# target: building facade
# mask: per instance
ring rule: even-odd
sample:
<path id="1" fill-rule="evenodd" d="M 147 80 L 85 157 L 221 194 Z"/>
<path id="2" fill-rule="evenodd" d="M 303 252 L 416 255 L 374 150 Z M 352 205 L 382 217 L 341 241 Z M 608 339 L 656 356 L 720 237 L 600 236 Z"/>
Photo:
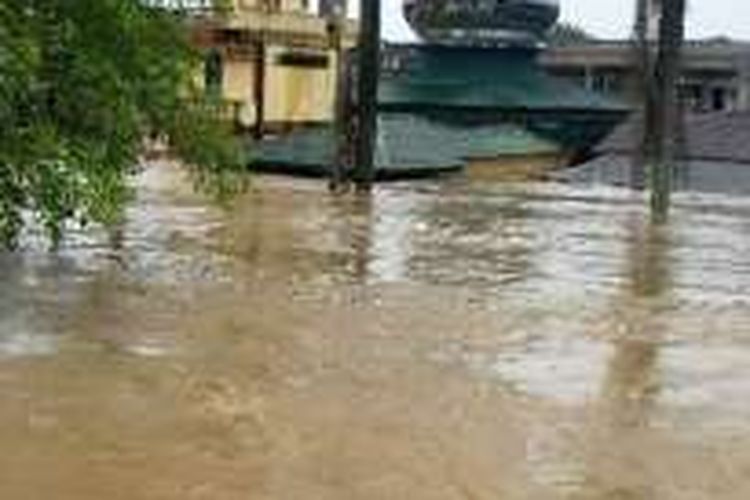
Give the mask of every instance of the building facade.
<path id="1" fill-rule="evenodd" d="M 682 74 L 679 82 L 678 97 L 685 111 L 692 113 L 743 111 L 750 109 L 750 44 L 723 38 L 704 40 L 689 40 L 684 43 L 682 51 Z M 584 43 L 549 47 L 540 58 L 541 62 L 552 74 L 572 80 L 588 89 L 604 93 L 622 99 L 637 108 L 642 100 L 642 91 L 637 80 L 640 53 L 633 42 L 627 40 L 605 41 L 593 40 Z M 636 40 L 642 37 L 647 43 L 654 44 L 658 41 L 661 18 L 664 2 L 660 0 L 642 0 L 638 4 L 632 38 Z"/>
<path id="2" fill-rule="evenodd" d="M 205 53 L 205 68 L 200 82 L 211 92 L 216 92 L 226 104 L 228 114 L 239 128 L 255 130 L 259 134 L 293 128 L 300 125 L 330 122 L 333 118 L 336 97 L 338 61 L 341 48 L 353 45 L 356 34 L 356 24 L 340 15 L 332 16 L 332 12 L 344 13 L 346 8 L 330 8 L 329 4 L 321 4 L 328 15 L 312 12 L 307 0 L 233 0 L 228 8 L 219 11 L 211 9 L 199 12 L 191 18 L 194 41 Z"/>
<path id="3" fill-rule="evenodd" d="M 680 83 L 679 95 L 686 111 L 699 113 L 721 111 L 750 111 L 750 44 L 720 39 L 687 42 L 683 50 L 683 71 Z M 635 76 L 636 51 L 629 41 L 594 41 L 580 44 L 547 48 L 540 57 L 540 63 L 551 73 L 582 85 L 586 88 L 620 98 L 636 106 L 639 101 Z"/>

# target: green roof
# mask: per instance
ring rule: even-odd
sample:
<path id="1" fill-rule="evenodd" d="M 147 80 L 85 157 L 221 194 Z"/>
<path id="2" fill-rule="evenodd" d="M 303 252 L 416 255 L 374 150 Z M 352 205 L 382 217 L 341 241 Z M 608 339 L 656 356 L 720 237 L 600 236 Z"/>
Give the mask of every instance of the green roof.
<path id="1" fill-rule="evenodd" d="M 376 168 L 384 174 L 409 175 L 433 173 L 447 169 L 458 169 L 470 158 L 484 158 L 514 155 L 555 153 L 560 147 L 514 124 L 499 124 L 466 126 L 406 113 L 383 113 L 379 118 L 379 127 L 376 156 Z M 290 134 L 251 145 L 255 165 L 263 167 L 301 168 L 312 174 L 323 175 L 334 160 L 334 135 L 331 127 L 315 127 L 295 131 Z"/>
<path id="2" fill-rule="evenodd" d="M 517 125 L 506 123 L 475 125 L 462 124 L 422 116 L 403 113 L 383 113 L 379 119 L 379 131 L 377 157 L 377 166 L 421 164 L 463 164 L 467 159 L 495 157 L 507 155 L 520 155 L 550 153 L 558 152 L 559 148 L 555 143 L 548 141 Z"/>
<path id="3" fill-rule="evenodd" d="M 535 61 L 535 52 L 527 50 L 428 46 L 414 46 L 403 50 L 403 61 L 398 70 L 389 72 L 381 78 L 379 102 L 382 109 L 403 109 L 451 107 L 451 108 L 482 109 L 486 111 L 509 110 L 543 111 L 575 110 L 620 112 L 626 109 L 622 103 L 548 75 Z"/>
<path id="4" fill-rule="evenodd" d="M 381 175 L 427 175 L 441 170 L 462 168 L 467 159 L 556 153 L 562 149 L 578 150 L 591 144 L 614 125 L 626 108 L 612 100 L 551 77 L 538 67 L 532 51 L 449 47 L 416 46 L 407 47 L 398 69 L 382 75 L 379 94 L 379 127 L 375 165 Z M 334 134 L 331 126 L 297 130 L 290 134 L 253 145 L 256 166 L 323 176 L 334 162 Z"/>

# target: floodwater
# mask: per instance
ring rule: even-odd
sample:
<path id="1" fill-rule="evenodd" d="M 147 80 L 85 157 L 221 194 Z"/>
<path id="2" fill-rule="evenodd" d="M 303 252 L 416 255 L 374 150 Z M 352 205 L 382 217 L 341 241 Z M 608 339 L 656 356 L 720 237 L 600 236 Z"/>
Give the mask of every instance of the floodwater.
<path id="1" fill-rule="evenodd" d="M 138 197 L 118 235 L 75 234 L 59 253 L 49 254 L 30 235 L 25 251 L 0 257 L 0 498 L 10 500 L 307 500 L 432 499 L 710 500 L 750 498 L 750 202 L 739 198 L 681 193 L 669 227 L 650 228 L 641 195 L 609 188 L 535 184 L 491 184 L 457 180 L 383 185 L 370 196 L 333 198 L 319 182 L 258 177 L 251 191 L 229 211 L 220 210 L 194 194 L 171 166 L 152 166 L 139 180 Z"/>

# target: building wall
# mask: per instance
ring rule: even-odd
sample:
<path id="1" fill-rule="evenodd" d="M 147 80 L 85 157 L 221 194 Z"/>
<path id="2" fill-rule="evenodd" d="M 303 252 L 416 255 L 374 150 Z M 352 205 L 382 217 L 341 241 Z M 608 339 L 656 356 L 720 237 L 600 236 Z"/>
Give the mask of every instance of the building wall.
<path id="1" fill-rule="evenodd" d="M 739 43 L 721 43 L 689 42 L 683 52 L 683 73 L 680 85 L 680 96 L 687 110 L 695 112 L 750 110 L 750 46 Z M 541 64 L 552 74 L 572 81 L 589 89 L 616 96 L 635 105 L 639 101 L 634 78 L 634 50 L 628 42 L 596 42 L 577 46 L 551 47 L 540 56 Z"/>
<path id="2" fill-rule="evenodd" d="M 232 102 L 234 116 L 232 118 L 238 122 L 238 125 L 248 128 L 254 124 L 256 119 L 256 115 L 254 95 L 255 81 L 255 61 L 248 59 L 237 59 L 233 60 L 226 60 L 224 66 L 223 87 L 221 92 L 223 99 Z"/>
<path id="3" fill-rule="evenodd" d="M 281 128 L 288 128 L 298 124 L 323 123 L 332 121 L 336 87 L 335 74 L 335 54 L 331 51 L 301 52 L 283 47 L 273 46 L 267 48 L 265 62 L 264 119 L 268 129 Z M 253 127 L 256 123 L 257 112 L 256 108 L 255 79 L 258 73 L 257 58 L 224 58 L 222 85 L 220 95 L 228 104 L 233 119 L 243 128 Z M 283 55 L 297 54 L 312 55 L 326 61 L 326 67 L 312 67 L 294 64 L 284 60 Z"/>
<path id="4" fill-rule="evenodd" d="M 546 179 L 551 172 L 569 166 L 572 160 L 571 156 L 561 152 L 537 153 L 518 155 L 503 155 L 493 158 L 475 158 L 466 160 L 465 174 L 468 178 L 475 181 L 524 181 Z"/>
<path id="5" fill-rule="evenodd" d="M 312 55 L 325 59 L 326 67 L 311 67 L 282 61 L 283 56 L 294 52 L 282 47 L 274 47 L 269 50 L 267 57 L 266 84 L 266 120 L 271 123 L 293 123 L 330 122 L 333 118 L 336 85 L 335 74 L 335 54 L 331 51 L 318 51 Z M 300 54 L 309 54 L 309 52 L 300 52 Z"/>
<path id="6" fill-rule="evenodd" d="M 207 19 L 202 23 L 197 23 L 194 30 L 196 43 L 207 55 L 207 71 L 209 55 L 218 53 L 221 58 L 222 75 L 219 94 L 227 103 L 230 116 L 243 128 L 256 127 L 257 118 L 256 77 L 264 74 L 263 95 L 263 128 L 267 130 L 286 129 L 303 124 L 332 122 L 336 99 L 337 52 L 331 48 L 334 43 L 327 18 L 309 13 L 307 0 L 234 0 L 234 10 L 231 14 Z M 341 25 L 341 47 L 350 47 L 354 42 L 356 31 L 355 24 L 349 21 Z M 264 69 L 259 71 L 260 54 L 264 55 L 263 61 Z"/>
<path id="7" fill-rule="evenodd" d="M 234 8 L 237 10 L 255 10 L 266 9 L 271 11 L 286 12 L 292 12 L 296 11 L 305 12 L 309 11 L 309 4 L 308 0 L 233 0 Z"/>

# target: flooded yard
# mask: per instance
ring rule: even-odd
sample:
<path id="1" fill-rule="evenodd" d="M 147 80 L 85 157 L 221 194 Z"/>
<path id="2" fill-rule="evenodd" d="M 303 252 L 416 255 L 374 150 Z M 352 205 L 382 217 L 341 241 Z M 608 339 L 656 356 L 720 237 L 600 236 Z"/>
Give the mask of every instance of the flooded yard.
<path id="1" fill-rule="evenodd" d="M 506 499 L 635 500 L 748 499 L 750 489 L 750 201 L 737 197 L 680 193 L 670 226 L 651 228 L 641 195 L 621 189 L 550 184 L 496 184 L 454 180 L 380 185 L 371 196 L 331 197 L 318 182 L 258 176 L 250 192 L 229 211 L 220 210 L 196 195 L 171 167 L 158 165 L 143 173 L 127 224 L 118 235 L 77 234 L 56 254 L 48 253 L 30 237 L 25 251 L 0 256 L 0 498 L 11 500 L 233 500 Z"/>

